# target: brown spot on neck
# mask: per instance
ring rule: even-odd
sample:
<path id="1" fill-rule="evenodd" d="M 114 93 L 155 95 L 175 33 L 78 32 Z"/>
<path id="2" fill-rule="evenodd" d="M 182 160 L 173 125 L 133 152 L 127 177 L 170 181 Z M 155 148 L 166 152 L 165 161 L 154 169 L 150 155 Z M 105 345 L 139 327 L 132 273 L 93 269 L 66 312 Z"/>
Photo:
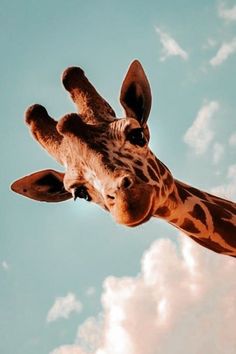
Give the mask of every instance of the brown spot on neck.
<path id="1" fill-rule="evenodd" d="M 155 214 L 161 217 L 166 217 L 170 216 L 171 213 L 168 207 L 164 206 L 163 207 L 159 207 L 156 211 Z"/>
<path id="2" fill-rule="evenodd" d="M 134 167 L 134 169 L 136 176 L 142 180 L 143 182 L 147 183 L 149 181 L 147 177 L 143 174 L 142 170 L 136 167 Z"/>
<path id="3" fill-rule="evenodd" d="M 160 181 L 159 180 L 159 177 L 158 176 L 153 169 L 149 166 L 147 166 L 147 168 L 149 175 L 153 181 L 154 180 L 156 182 Z"/>
<path id="4" fill-rule="evenodd" d="M 230 221 L 232 217 L 232 214 L 222 208 L 222 207 L 209 202 L 205 203 L 211 215 L 214 227 L 214 231 L 220 235 L 224 240 L 224 241 L 232 247 L 236 247 L 236 225 L 235 225 Z"/>
<path id="5" fill-rule="evenodd" d="M 191 196 L 191 195 L 184 187 L 180 186 L 177 185 L 177 190 L 179 197 L 183 203 L 185 202 L 187 198 Z"/>
<path id="6" fill-rule="evenodd" d="M 216 204 L 221 206 L 225 209 L 226 209 L 231 212 L 235 214 L 236 214 L 236 203 L 231 202 L 223 199 L 216 196 L 211 196 L 214 203 L 216 203 Z"/>
<path id="7" fill-rule="evenodd" d="M 198 204 L 196 204 L 191 212 L 188 213 L 194 218 L 200 221 L 205 225 L 206 225 L 206 215 L 204 211 L 200 205 Z"/>
<path id="8" fill-rule="evenodd" d="M 164 165 L 160 160 L 158 165 L 159 167 L 160 173 L 162 176 L 166 173 L 166 169 L 167 169 L 165 165 Z"/>
<path id="9" fill-rule="evenodd" d="M 143 166 L 143 162 L 140 160 L 135 160 L 134 163 L 139 166 Z"/>
<path id="10" fill-rule="evenodd" d="M 153 159 L 149 158 L 148 159 L 148 164 L 150 164 L 153 169 L 158 173 L 159 173 L 159 169 L 157 164 Z"/>
<path id="11" fill-rule="evenodd" d="M 200 230 L 197 229 L 192 221 L 193 220 L 191 220 L 187 218 L 185 218 L 183 224 L 179 227 L 182 229 L 188 232 L 193 233 L 200 233 Z"/>
<path id="12" fill-rule="evenodd" d="M 200 199 L 205 200 L 207 199 L 207 194 L 193 187 L 187 187 L 188 192 L 189 192 L 195 196 L 199 197 Z"/>

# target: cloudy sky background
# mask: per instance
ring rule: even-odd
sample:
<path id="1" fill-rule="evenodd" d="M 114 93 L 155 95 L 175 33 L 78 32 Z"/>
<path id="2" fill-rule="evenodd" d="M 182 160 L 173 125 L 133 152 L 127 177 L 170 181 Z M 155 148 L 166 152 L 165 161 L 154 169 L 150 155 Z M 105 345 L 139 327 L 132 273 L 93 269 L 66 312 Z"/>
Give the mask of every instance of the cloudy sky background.
<path id="1" fill-rule="evenodd" d="M 45 105 L 51 115 L 57 118 L 75 109 L 60 84 L 60 75 L 65 68 L 72 65 L 82 66 L 89 78 L 112 105 L 119 116 L 123 114 L 118 99 L 121 83 L 130 62 L 136 58 L 142 62 L 152 87 L 153 105 L 150 117 L 151 147 L 177 178 L 197 187 L 236 200 L 236 105 L 235 101 L 236 33 L 236 1 L 219 2 L 207 0 L 195 2 L 180 0 L 173 2 L 159 1 L 57 1 L 35 0 L 22 4 L 16 1 L 0 0 L 1 78 L 0 82 L 1 104 L 0 134 L 1 154 L 0 264 L 0 352 L 5 354 L 46 354 L 160 354 L 185 353 L 233 354 L 235 349 L 236 295 L 235 260 L 215 254 L 198 246 L 168 225 L 155 219 L 135 229 L 129 229 L 115 224 L 110 216 L 95 206 L 82 201 L 50 205 L 33 202 L 9 192 L 9 186 L 12 181 L 33 171 L 46 168 L 61 169 L 31 138 L 22 119 L 27 106 L 36 102 Z"/>

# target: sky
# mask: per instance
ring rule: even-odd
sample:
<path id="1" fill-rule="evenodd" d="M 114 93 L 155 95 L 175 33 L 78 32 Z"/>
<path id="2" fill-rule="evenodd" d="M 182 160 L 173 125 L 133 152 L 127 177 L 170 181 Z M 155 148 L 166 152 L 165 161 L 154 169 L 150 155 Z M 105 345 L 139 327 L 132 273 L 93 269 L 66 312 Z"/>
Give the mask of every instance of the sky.
<path id="1" fill-rule="evenodd" d="M 0 139 L 1 149 L 0 192 L 2 201 L 0 211 L 0 352 L 6 354 L 161 354 L 186 353 L 230 354 L 235 352 L 236 295 L 235 260 L 204 249 L 164 222 L 154 219 L 134 229 L 116 225 L 109 215 L 98 207 L 80 200 L 56 204 L 39 203 L 12 193 L 8 186 L 15 180 L 34 171 L 49 168 L 63 170 L 39 146 L 31 137 L 23 119 L 26 108 L 33 103 L 40 103 L 46 107 L 50 115 L 58 119 L 66 113 L 76 111 L 61 83 L 61 74 L 67 66 L 81 66 L 90 80 L 113 107 L 120 118 L 124 115 L 118 100 L 121 84 L 131 60 L 140 59 L 152 87 L 153 103 L 149 121 L 151 132 L 151 147 L 160 160 L 167 165 L 175 177 L 198 188 L 235 200 L 236 196 L 236 82 L 236 1 L 203 0 L 195 1 L 179 0 L 119 1 L 33 0 L 24 2 L 0 0 L 0 26 L 1 68 L 0 93 L 1 100 Z"/>

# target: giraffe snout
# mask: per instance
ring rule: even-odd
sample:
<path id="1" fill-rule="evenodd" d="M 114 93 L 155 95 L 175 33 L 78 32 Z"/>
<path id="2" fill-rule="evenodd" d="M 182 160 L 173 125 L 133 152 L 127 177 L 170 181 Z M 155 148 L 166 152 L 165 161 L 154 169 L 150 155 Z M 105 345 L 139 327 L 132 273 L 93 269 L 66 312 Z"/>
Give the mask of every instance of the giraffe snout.
<path id="1" fill-rule="evenodd" d="M 115 200 L 117 192 L 118 191 L 122 190 L 126 190 L 132 187 L 134 183 L 134 178 L 131 176 L 127 175 L 118 179 L 117 184 L 114 189 L 113 191 L 109 191 L 109 192 L 106 196 L 108 200 Z"/>

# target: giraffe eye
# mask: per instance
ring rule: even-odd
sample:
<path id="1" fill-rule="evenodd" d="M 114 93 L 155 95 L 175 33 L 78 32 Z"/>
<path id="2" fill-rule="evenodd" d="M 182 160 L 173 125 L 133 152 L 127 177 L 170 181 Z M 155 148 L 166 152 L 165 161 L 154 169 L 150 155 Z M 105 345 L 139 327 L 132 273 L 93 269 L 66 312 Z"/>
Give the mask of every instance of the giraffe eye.
<path id="1" fill-rule="evenodd" d="M 146 139 L 143 131 L 142 128 L 135 128 L 137 129 L 132 129 L 127 135 L 127 139 L 131 144 L 141 146 L 139 147 L 144 147 L 146 143 Z"/>
<path id="2" fill-rule="evenodd" d="M 76 200 L 78 198 L 85 199 L 87 201 L 91 201 L 91 198 L 88 192 L 86 187 L 84 186 L 79 186 L 74 189 L 74 200 Z"/>

